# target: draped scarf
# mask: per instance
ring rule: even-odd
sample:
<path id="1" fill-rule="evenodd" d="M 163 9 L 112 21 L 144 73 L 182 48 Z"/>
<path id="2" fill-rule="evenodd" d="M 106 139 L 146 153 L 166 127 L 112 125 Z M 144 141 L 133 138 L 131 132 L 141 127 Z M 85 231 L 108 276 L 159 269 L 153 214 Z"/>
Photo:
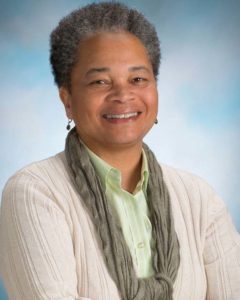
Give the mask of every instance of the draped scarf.
<path id="1" fill-rule="evenodd" d="M 66 140 L 65 152 L 68 164 L 73 174 L 74 182 L 81 199 L 89 214 L 94 225 L 99 246 L 101 250 L 109 273 L 117 286 L 120 295 L 123 300 L 169 300 L 173 299 L 173 285 L 176 278 L 180 262 L 179 245 L 174 225 L 169 194 L 167 187 L 163 179 L 163 173 L 153 153 L 146 144 L 142 144 L 145 152 L 147 159 L 149 171 L 149 178 L 147 190 L 147 200 L 152 228 L 152 236 L 154 247 L 155 248 L 152 254 L 152 265 L 156 275 L 146 278 L 138 278 L 135 271 L 130 251 L 123 235 L 119 221 L 114 216 L 113 209 L 107 199 L 99 178 L 91 162 L 85 147 L 79 138 L 75 127 L 69 133 Z"/>

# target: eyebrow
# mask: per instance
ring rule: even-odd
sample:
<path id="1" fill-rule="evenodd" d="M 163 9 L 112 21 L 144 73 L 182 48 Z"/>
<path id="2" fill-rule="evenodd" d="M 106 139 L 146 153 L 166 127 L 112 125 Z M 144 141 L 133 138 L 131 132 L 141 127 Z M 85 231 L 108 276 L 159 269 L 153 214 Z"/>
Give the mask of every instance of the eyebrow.
<path id="1" fill-rule="evenodd" d="M 147 66 L 141 65 L 139 66 L 134 66 L 129 68 L 129 71 L 139 71 L 143 70 L 148 72 L 149 74 L 150 72 L 149 68 L 145 67 Z"/>
<path id="2" fill-rule="evenodd" d="M 102 67 L 98 68 L 92 68 L 87 71 L 85 75 L 86 76 L 92 75 L 92 74 L 96 73 L 100 73 L 110 71 L 110 68 L 106 67 Z"/>
<path id="3" fill-rule="evenodd" d="M 110 68 L 108 67 L 101 67 L 99 68 L 92 68 L 87 71 L 85 75 L 86 77 L 93 74 L 97 73 L 101 73 L 110 71 Z M 139 65 L 141 66 L 137 66 L 129 67 L 128 70 L 134 72 L 143 70 L 148 72 L 149 74 L 150 72 L 150 70 L 146 67 L 143 65 Z"/>

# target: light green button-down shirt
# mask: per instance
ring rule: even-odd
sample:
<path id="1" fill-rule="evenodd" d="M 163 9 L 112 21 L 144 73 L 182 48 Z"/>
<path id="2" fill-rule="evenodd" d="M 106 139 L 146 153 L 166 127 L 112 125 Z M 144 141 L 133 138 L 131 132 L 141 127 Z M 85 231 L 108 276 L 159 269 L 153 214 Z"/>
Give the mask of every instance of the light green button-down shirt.
<path id="1" fill-rule="evenodd" d="M 120 171 L 112 167 L 100 158 L 86 147 L 92 162 L 103 186 L 108 200 L 112 205 L 114 212 L 119 219 L 125 239 L 129 248 L 138 277 L 144 278 L 153 275 L 151 247 L 152 243 L 152 227 L 148 215 L 149 216 L 146 198 L 146 192 L 149 174 L 147 160 L 144 151 L 142 153 L 142 163 L 141 178 L 132 194 L 126 191 L 121 188 L 121 175 Z"/>

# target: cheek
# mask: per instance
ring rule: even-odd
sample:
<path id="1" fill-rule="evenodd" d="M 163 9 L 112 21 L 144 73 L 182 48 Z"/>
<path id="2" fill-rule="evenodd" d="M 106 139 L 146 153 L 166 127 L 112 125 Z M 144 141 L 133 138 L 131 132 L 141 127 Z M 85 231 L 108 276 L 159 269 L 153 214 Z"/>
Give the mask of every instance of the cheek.
<path id="1" fill-rule="evenodd" d="M 156 112 L 158 112 L 158 95 L 157 93 L 155 100 L 155 102 L 154 103 Z"/>
<path id="2" fill-rule="evenodd" d="M 79 100 L 79 98 L 77 102 L 76 100 L 73 106 L 73 115 L 76 120 L 80 123 L 82 124 L 88 122 L 88 123 L 93 121 L 98 117 L 99 113 L 99 108 L 96 102 L 92 101 L 90 100 L 92 99 L 83 99 Z"/>
<path id="3" fill-rule="evenodd" d="M 157 91 L 152 91 L 154 92 L 149 93 L 148 98 L 148 103 L 147 101 L 148 109 L 151 113 L 152 114 L 156 114 L 158 109 L 158 95 Z"/>

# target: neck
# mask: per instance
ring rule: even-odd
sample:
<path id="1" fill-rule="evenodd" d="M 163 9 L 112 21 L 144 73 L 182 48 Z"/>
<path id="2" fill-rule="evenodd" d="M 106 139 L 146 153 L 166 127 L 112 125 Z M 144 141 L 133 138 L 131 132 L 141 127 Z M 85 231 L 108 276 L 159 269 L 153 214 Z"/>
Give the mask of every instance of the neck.
<path id="1" fill-rule="evenodd" d="M 141 177 L 142 155 L 142 143 L 138 144 L 140 145 L 135 145 L 131 147 L 119 148 L 119 147 L 112 149 L 106 149 L 94 148 L 90 145 L 86 144 L 89 148 L 92 151 L 102 159 L 108 163 L 108 164 L 117 169 L 121 172 L 121 180 L 122 178 L 121 184 L 123 189 L 131 193 L 133 192 L 135 188 Z"/>

